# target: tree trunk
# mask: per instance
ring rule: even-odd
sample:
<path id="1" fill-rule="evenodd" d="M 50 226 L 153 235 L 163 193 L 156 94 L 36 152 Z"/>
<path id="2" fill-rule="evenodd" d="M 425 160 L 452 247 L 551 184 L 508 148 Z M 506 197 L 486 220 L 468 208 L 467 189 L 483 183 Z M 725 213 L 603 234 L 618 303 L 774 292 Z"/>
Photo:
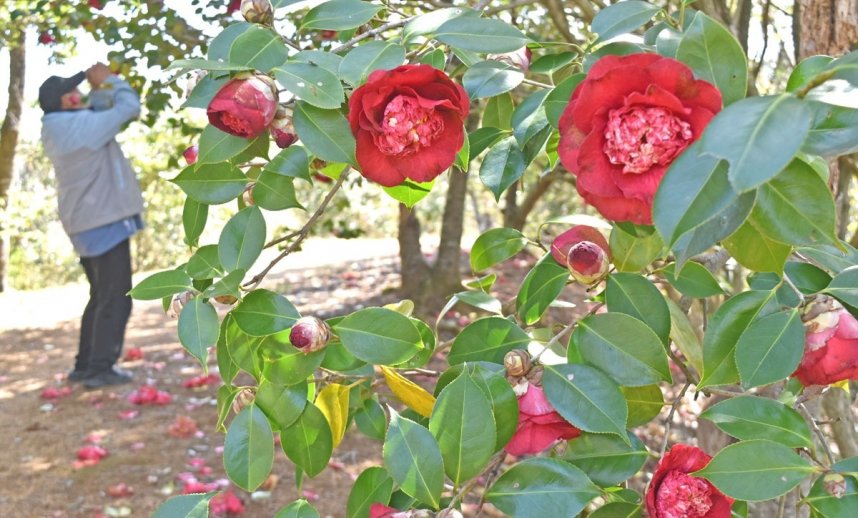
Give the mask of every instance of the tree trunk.
<path id="1" fill-rule="evenodd" d="M 401 277 L 401 293 L 404 298 L 409 298 L 419 303 L 429 279 L 430 269 L 422 254 L 420 243 L 421 230 L 419 221 L 415 214 L 403 204 L 399 205 L 399 222 L 398 235 Z"/>
<path id="2" fill-rule="evenodd" d="M 437 259 L 432 268 L 432 283 L 438 296 L 442 297 L 461 289 L 461 242 L 463 231 L 465 202 L 467 193 L 467 185 L 468 175 L 457 168 L 453 168 L 450 173 Z"/>
<path id="3" fill-rule="evenodd" d="M 19 134 L 19 126 L 23 103 L 25 68 L 25 31 L 20 31 L 12 41 L 9 49 L 10 57 L 8 99 L 4 120 L 0 129 L 0 208 L 5 208 L 8 201 L 8 192 L 12 178 L 16 150 Z M 7 268 L 6 249 L 4 230 L 0 220 L 0 292 L 4 292 L 5 286 L 4 280 Z"/>

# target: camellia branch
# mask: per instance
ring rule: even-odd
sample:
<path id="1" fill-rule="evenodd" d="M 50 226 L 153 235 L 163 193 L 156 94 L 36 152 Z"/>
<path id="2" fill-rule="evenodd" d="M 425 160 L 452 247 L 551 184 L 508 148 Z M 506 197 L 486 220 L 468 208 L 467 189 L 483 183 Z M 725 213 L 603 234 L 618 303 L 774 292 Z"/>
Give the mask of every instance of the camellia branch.
<path id="1" fill-rule="evenodd" d="M 827 440 L 818 425 L 814 417 L 807 408 L 805 404 L 802 402 L 796 405 L 804 412 L 808 419 L 814 432 L 817 436 L 828 461 L 829 465 L 834 464 L 834 458 L 827 444 Z"/>
<path id="2" fill-rule="evenodd" d="M 671 406 L 671 408 L 665 422 L 665 429 L 663 441 L 660 451 L 660 457 L 664 457 L 667 446 L 672 425 L 672 420 L 678 406 L 681 401 L 684 397 L 692 382 L 687 380 L 683 387 Z"/>
<path id="3" fill-rule="evenodd" d="M 332 199 L 342 186 L 351 168 L 347 167 L 340 175 L 336 182 L 319 206 L 304 226 L 297 232 L 296 239 L 282 252 L 266 266 L 263 270 L 242 286 L 244 288 L 248 290 L 254 289 L 264 278 L 277 263 L 296 250 L 306 238 L 311 228 L 321 216 Z"/>

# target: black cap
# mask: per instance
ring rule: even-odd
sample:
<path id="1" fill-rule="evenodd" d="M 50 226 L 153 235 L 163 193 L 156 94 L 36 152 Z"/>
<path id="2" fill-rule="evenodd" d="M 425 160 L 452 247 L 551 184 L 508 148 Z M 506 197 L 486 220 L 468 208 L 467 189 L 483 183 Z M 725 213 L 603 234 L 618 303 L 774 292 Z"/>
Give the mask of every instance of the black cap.
<path id="1" fill-rule="evenodd" d="M 51 76 L 40 86 L 39 93 L 39 102 L 40 106 L 45 113 L 62 110 L 61 96 L 72 91 L 84 80 L 86 76 L 85 72 L 80 72 L 72 77 L 65 78 L 57 76 Z"/>

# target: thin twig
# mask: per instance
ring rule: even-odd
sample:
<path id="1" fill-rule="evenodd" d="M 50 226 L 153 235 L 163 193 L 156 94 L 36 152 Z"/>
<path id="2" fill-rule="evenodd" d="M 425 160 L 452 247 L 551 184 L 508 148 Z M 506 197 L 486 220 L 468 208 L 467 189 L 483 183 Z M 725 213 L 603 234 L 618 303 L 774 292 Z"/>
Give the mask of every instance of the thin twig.
<path id="1" fill-rule="evenodd" d="M 544 352 L 552 347 L 552 346 L 557 344 L 564 335 L 574 329 L 577 325 L 579 321 L 596 313 L 604 304 L 602 303 L 598 303 L 587 313 L 569 324 L 562 330 L 552 338 L 536 356 L 532 358 L 532 361 L 536 362 Z"/>
<path id="2" fill-rule="evenodd" d="M 671 429 L 673 417 L 678 406 L 691 384 L 691 382 L 687 381 L 673 403 L 666 419 L 663 443 L 660 450 L 660 456 L 663 457 L 665 453 L 669 440 L 669 436 Z"/>
<path id="3" fill-rule="evenodd" d="M 506 450 L 502 450 L 496 454 L 488 466 L 477 475 L 471 478 L 452 498 L 446 510 L 449 511 L 455 508 L 456 504 L 464 499 L 468 492 L 478 483 L 481 476 L 486 473 L 494 469 L 502 463 L 506 456 Z"/>
<path id="4" fill-rule="evenodd" d="M 830 464 L 834 464 L 834 458 L 829 448 L 825 437 L 815 420 L 814 416 L 809 411 L 803 402 L 798 404 L 798 407 L 804 411 L 813 429 L 819 440 L 823 450 Z"/>
<path id="5" fill-rule="evenodd" d="M 391 29 L 400 27 L 405 25 L 415 17 L 409 17 L 396 21 L 387 23 L 356 36 L 337 47 L 329 51 L 330 53 L 335 54 L 352 47 L 357 43 L 363 40 L 377 35 Z"/>
<path id="6" fill-rule="evenodd" d="M 350 166 L 347 166 L 319 206 L 307 222 L 298 233 L 295 240 L 282 252 L 274 259 L 259 273 L 241 287 L 250 290 L 254 289 L 264 278 L 277 263 L 296 250 L 308 235 L 311 228 L 321 216 L 328 205 L 343 184 L 347 175 L 350 170 Z"/>
<path id="7" fill-rule="evenodd" d="M 554 86 L 544 83 L 528 79 L 523 79 L 521 83 L 539 87 L 541 88 L 550 89 L 554 88 Z"/>

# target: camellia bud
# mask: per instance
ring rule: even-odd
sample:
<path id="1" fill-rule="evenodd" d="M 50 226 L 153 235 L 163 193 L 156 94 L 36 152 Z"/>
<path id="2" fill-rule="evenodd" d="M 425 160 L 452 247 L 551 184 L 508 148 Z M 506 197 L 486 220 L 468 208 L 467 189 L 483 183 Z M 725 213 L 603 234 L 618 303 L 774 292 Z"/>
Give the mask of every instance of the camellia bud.
<path id="1" fill-rule="evenodd" d="M 331 337 L 331 329 L 329 325 L 322 320 L 315 317 L 302 317 L 292 326 L 290 334 L 290 340 L 291 344 L 306 354 L 323 349 L 327 344 Z"/>
<path id="2" fill-rule="evenodd" d="M 504 357 L 504 366 L 508 376 L 517 377 L 525 376 L 531 369 L 532 365 L 531 358 L 528 352 L 522 349 L 515 349 L 508 352 Z"/>
<path id="3" fill-rule="evenodd" d="M 246 206 L 253 206 L 255 203 L 253 198 L 252 191 L 255 186 L 255 182 L 248 184 L 243 193 L 243 200 Z"/>
<path id="4" fill-rule="evenodd" d="M 230 2 L 228 5 L 227 10 L 227 14 L 231 14 L 239 10 L 241 6 L 242 0 L 230 0 Z"/>
<path id="5" fill-rule="evenodd" d="M 841 474 L 834 473 L 825 475 L 823 483 L 826 491 L 828 493 L 835 498 L 840 499 L 845 495 L 847 490 L 846 480 Z"/>
<path id="6" fill-rule="evenodd" d="M 238 299 L 232 295 L 220 295 L 212 298 L 218 303 L 226 305 L 232 305 L 236 303 Z"/>
<path id="7" fill-rule="evenodd" d="M 567 257 L 567 266 L 573 277 L 578 281 L 584 284 L 590 285 L 604 277 L 608 271 L 609 267 L 609 261 L 605 249 L 594 243 L 589 241 L 581 241 L 570 248 Z"/>
<path id="8" fill-rule="evenodd" d="M 194 293 L 190 291 L 185 291 L 174 296 L 171 302 L 171 316 L 174 318 L 178 318 L 183 308 L 190 300 L 194 298 Z"/>
<path id="9" fill-rule="evenodd" d="M 233 411 L 237 414 L 241 412 L 245 408 L 255 400 L 255 396 L 252 390 L 247 388 L 244 388 L 236 395 L 233 401 L 232 406 Z"/>
<path id="10" fill-rule="evenodd" d="M 269 128 L 275 140 L 276 145 L 282 149 L 288 148 L 298 139 L 292 121 L 292 115 L 291 111 L 281 107 L 277 111 L 276 115 Z"/>
<path id="11" fill-rule="evenodd" d="M 270 0 L 242 0 L 240 9 L 241 13 L 245 20 L 251 23 L 256 23 L 270 26 L 273 22 L 274 13 L 272 4 Z"/>
<path id="12" fill-rule="evenodd" d="M 55 38 L 48 32 L 46 31 L 40 34 L 38 38 L 38 41 L 40 44 L 47 45 L 55 42 Z"/>
<path id="13" fill-rule="evenodd" d="M 198 145 L 194 144 L 195 145 L 190 146 L 183 152 L 183 156 L 185 159 L 188 165 L 193 165 L 197 161 L 198 155 Z"/>
<path id="14" fill-rule="evenodd" d="M 489 54 L 487 57 L 488 60 L 492 60 L 499 61 L 518 68 L 523 72 L 528 72 L 532 57 L 532 53 L 528 47 L 522 47 L 521 49 L 512 52 L 500 54 Z"/>
<path id="15" fill-rule="evenodd" d="M 278 106 L 276 85 L 272 79 L 264 74 L 254 73 L 244 73 L 236 76 L 222 87 L 213 98 L 207 109 L 208 118 L 210 123 L 220 130 L 233 135 L 245 138 L 254 138 L 264 133 L 273 120 Z"/>

